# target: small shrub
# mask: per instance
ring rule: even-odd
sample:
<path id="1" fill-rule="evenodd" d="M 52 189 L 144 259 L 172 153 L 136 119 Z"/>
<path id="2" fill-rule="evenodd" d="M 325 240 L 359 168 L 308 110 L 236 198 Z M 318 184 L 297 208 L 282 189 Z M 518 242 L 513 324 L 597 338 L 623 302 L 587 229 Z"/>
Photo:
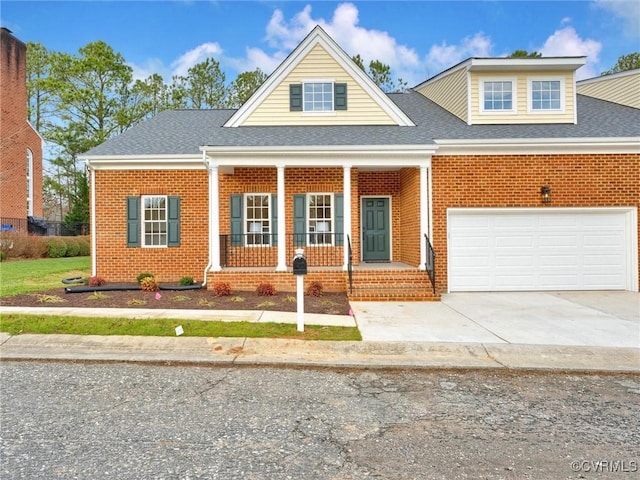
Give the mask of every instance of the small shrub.
<path id="1" fill-rule="evenodd" d="M 25 258 L 34 259 L 39 259 L 45 257 L 47 253 L 48 248 L 47 241 L 46 237 L 34 235 L 29 236 L 25 237 L 25 243 L 22 250 L 22 254 Z"/>
<path id="2" fill-rule="evenodd" d="M 214 296 L 218 297 L 227 296 L 231 295 L 231 288 L 229 284 L 230 283 L 219 281 L 213 283 L 212 288 L 212 289 Z"/>
<path id="3" fill-rule="evenodd" d="M 4 261 L 5 259 L 5 253 L 4 251 L 0 251 L 0 262 Z"/>
<path id="4" fill-rule="evenodd" d="M 152 273 L 148 272 L 143 272 L 139 274 L 138 275 L 136 278 L 138 283 L 141 284 L 142 282 L 145 278 L 154 277 L 154 276 Z"/>
<path id="5" fill-rule="evenodd" d="M 207 300 L 207 299 L 202 298 L 198 301 L 198 305 L 202 306 L 206 306 L 209 307 L 215 305 L 215 302 Z"/>
<path id="6" fill-rule="evenodd" d="M 236 303 L 240 303 L 245 301 L 245 298 L 240 296 L 234 296 L 229 298 L 229 301 Z"/>
<path id="7" fill-rule="evenodd" d="M 271 283 L 263 282 L 258 285 L 256 292 L 259 296 L 274 296 L 276 293 L 276 289 Z"/>
<path id="8" fill-rule="evenodd" d="M 47 242 L 47 253 L 48 257 L 53 258 L 60 258 L 65 256 L 67 248 L 66 244 L 63 240 L 58 237 L 50 237 Z"/>
<path id="9" fill-rule="evenodd" d="M 159 285 L 155 277 L 151 276 L 152 277 L 147 277 L 143 278 L 140 284 L 142 290 L 148 292 L 155 292 L 159 290 Z"/>
<path id="10" fill-rule="evenodd" d="M 184 295 L 178 295 L 174 297 L 173 296 L 172 301 L 177 302 L 182 302 L 187 301 L 191 299 L 191 297 Z"/>
<path id="11" fill-rule="evenodd" d="M 297 297 L 296 296 L 288 295 L 283 300 L 283 302 L 294 303 L 298 302 L 297 301 Z"/>
<path id="12" fill-rule="evenodd" d="M 87 297 L 87 299 L 92 300 L 97 300 L 109 298 L 107 297 L 109 296 L 102 292 L 101 292 L 98 291 L 94 292 Z"/>
<path id="13" fill-rule="evenodd" d="M 133 306 L 146 305 L 146 300 L 140 299 L 131 299 L 127 301 L 127 304 Z"/>
<path id="14" fill-rule="evenodd" d="M 314 281 L 309 284 L 309 285 L 306 291 L 306 295 L 308 296 L 315 297 L 319 297 L 323 295 L 324 291 L 322 283 L 318 281 Z"/>
<path id="15" fill-rule="evenodd" d="M 87 285 L 91 287 L 94 287 L 103 286 L 107 283 L 105 279 L 101 277 L 97 276 L 94 276 L 89 278 Z"/>
<path id="16" fill-rule="evenodd" d="M 275 302 L 271 301 L 264 301 L 266 302 L 262 302 L 256 306 L 259 308 L 262 309 L 268 309 L 275 306 L 276 304 Z"/>
<path id="17" fill-rule="evenodd" d="M 67 246 L 67 249 L 65 255 L 67 257 L 73 257 L 78 256 L 78 255 L 80 251 L 80 246 L 78 242 L 75 238 L 71 237 L 68 237 L 64 239 L 64 240 Z"/>
<path id="18" fill-rule="evenodd" d="M 179 284 L 181 286 L 189 286 L 194 284 L 195 283 L 193 277 L 189 276 L 185 276 L 180 279 Z"/>
<path id="19" fill-rule="evenodd" d="M 79 256 L 89 256 L 91 252 L 90 251 L 90 241 L 84 237 L 78 237 L 79 250 L 78 255 Z"/>
<path id="20" fill-rule="evenodd" d="M 38 302 L 43 303 L 62 303 L 67 301 L 65 300 L 60 297 L 56 295 L 42 294 L 37 294 Z"/>

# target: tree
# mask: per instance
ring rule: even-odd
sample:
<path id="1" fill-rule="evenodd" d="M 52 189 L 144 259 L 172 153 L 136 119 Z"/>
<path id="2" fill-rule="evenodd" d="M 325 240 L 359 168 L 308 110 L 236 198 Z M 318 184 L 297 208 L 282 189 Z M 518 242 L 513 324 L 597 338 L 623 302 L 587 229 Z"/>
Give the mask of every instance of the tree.
<path id="1" fill-rule="evenodd" d="M 27 75 L 28 115 L 29 120 L 37 131 L 44 131 L 47 127 L 53 116 L 53 97 L 48 80 L 50 74 L 51 62 L 51 54 L 42 44 L 38 43 L 28 42 L 26 63 Z"/>
<path id="2" fill-rule="evenodd" d="M 249 98 L 264 82 L 267 78 L 267 75 L 258 68 L 257 70 L 240 73 L 238 76 L 230 85 L 228 89 L 228 108 L 238 108 L 244 104 Z"/>
<path id="3" fill-rule="evenodd" d="M 366 73 L 367 73 L 377 86 L 387 93 L 400 92 L 406 91 L 408 83 L 399 78 L 395 81 L 392 79 L 390 66 L 383 63 L 378 60 L 370 60 L 368 72 L 364 66 L 364 61 L 361 56 L 358 54 L 351 59 Z"/>
<path id="4" fill-rule="evenodd" d="M 195 65 L 188 70 L 187 76 L 174 76 L 173 81 L 174 85 L 173 98 L 181 103 L 188 108 L 202 109 L 207 108 L 224 108 L 227 95 L 227 90 L 225 86 L 226 75 L 220 70 L 219 64 L 214 58 L 209 58 Z"/>
<path id="5" fill-rule="evenodd" d="M 525 50 L 516 50 L 510 54 L 508 58 L 542 58 L 542 54 L 536 51 L 528 52 Z"/>
<path id="6" fill-rule="evenodd" d="M 619 57 L 616 63 L 610 70 L 604 72 L 600 75 L 607 75 L 640 68 L 640 52 L 634 52 L 629 54 L 623 55 Z"/>

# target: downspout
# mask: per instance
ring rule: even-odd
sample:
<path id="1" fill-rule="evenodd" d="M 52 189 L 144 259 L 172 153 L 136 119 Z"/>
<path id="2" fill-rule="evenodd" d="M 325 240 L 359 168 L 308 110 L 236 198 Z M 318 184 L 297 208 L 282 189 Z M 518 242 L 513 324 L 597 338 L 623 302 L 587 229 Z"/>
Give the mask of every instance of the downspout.
<path id="1" fill-rule="evenodd" d="M 90 174 L 91 192 L 90 191 L 91 199 L 91 273 L 92 277 L 97 276 L 97 266 L 96 262 L 97 256 L 96 247 L 97 249 L 96 214 L 96 192 L 95 171 L 92 167 L 89 160 L 85 160 L 85 164 Z"/>
<path id="2" fill-rule="evenodd" d="M 210 218 L 211 214 L 211 200 L 209 197 L 208 202 L 209 207 L 208 236 L 208 263 L 204 269 L 203 276 L 203 280 L 200 288 L 206 288 L 207 282 L 207 274 L 211 267 L 213 262 L 212 261 L 211 251 L 212 247 L 212 241 L 211 222 Z M 211 171 L 209 167 L 209 164 L 206 151 L 203 150 L 203 161 L 207 170 L 208 174 L 208 178 L 209 184 L 211 181 Z"/>

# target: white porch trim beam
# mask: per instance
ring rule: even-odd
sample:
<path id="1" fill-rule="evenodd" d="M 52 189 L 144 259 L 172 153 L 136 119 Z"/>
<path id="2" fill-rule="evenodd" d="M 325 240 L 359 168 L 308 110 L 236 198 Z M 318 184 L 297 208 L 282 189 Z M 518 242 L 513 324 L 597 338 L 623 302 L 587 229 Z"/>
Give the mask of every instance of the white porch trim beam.
<path id="1" fill-rule="evenodd" d="M 430 193 L 428 189 L 428 177 L 429 163 L 419 166 L 420 192 L 420 259 L 419 270 L 426 270 L 427 250 L 424 240 L 424 236 L 429 234 L 429 197 Z"/>
<path id="2" fill-rule="evenodd" d="M 277 249 L 278 263 L 275 271 L 287 271 L 286 254 L 286 221 L 285 188 L 285 169 L 284 165 L 277 165 L 277 208 L 278 228 L 277 232 L 278 244 Z"/>
<path id="3" fill-rule="evenodd" d="M 349 256 L 349 248 L 347 239 L 351 237 L 351 223 L 352 218 L 351 203 L 351 165 L 345 165 L 343 169 L 343 202 L 344 210 L 343 215 L 344 223 L 343 228 L 344 232 L 343 245 L 344 257 L 343 268 L 344 272 L 348 270 Z"/>

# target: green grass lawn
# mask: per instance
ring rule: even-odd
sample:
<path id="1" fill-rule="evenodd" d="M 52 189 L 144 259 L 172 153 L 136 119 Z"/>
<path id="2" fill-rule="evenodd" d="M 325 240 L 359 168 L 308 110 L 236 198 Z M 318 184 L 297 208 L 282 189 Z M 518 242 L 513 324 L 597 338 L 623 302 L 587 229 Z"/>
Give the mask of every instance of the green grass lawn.
<path id="1" fill-rule="evenodd" d="M 167 319 L 88 318 L 52 315 L 34 315 L 8 314 L 1 317 L 0 330 L 14 335 L 30 333 L 41 334 L 111 335 L 172 336 L 176 336 L 175 328 L 180 324 L 184 330 L 184 336 L 199 337 L 240 337 L 263 338 L 292 338 L 306 340 L 361 341 L 360 331 L 354 327 L 341 327 L 305 325 L 305 332 L 298 332 L 295 324 L 238 322 L 225 322 Z"/>
<path id="2" fill-rule="evenodd" d="M 61 282 L 63 278 L 80 276 L 85 277 L 90 277 L 90 257 L 83 257 L 53 258 L 31 260 L 9 261 L 0 263 L 0 296 L 10 296 L 55 288 L 64 286 Z"/>

